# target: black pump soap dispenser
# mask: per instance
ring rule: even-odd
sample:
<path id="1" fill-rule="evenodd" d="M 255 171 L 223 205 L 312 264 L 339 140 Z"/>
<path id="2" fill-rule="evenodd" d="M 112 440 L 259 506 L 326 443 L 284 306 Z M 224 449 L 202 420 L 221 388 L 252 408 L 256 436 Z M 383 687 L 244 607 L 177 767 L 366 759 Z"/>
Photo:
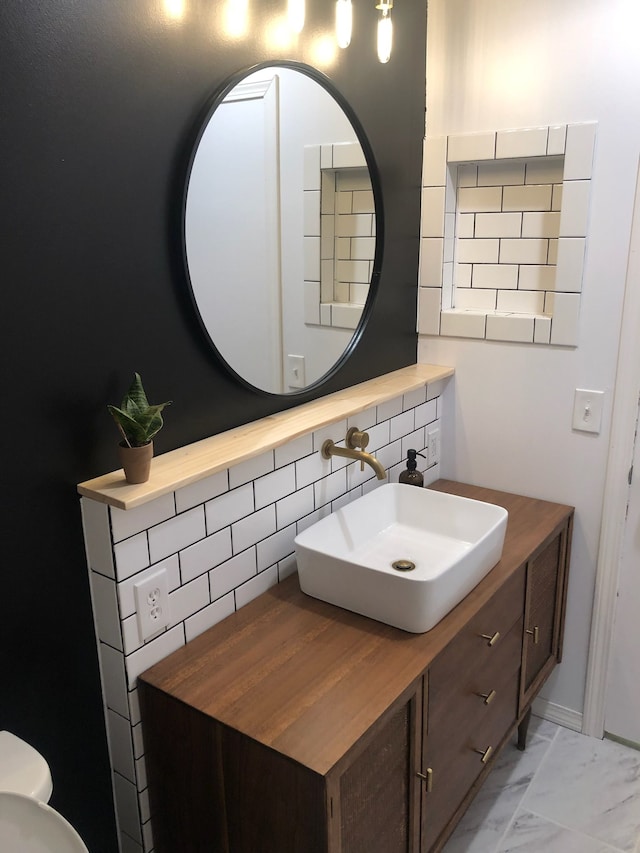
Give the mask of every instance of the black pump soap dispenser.
<path id="1" fill-rule="evenodd" d="M 402 483 L 422 487 L 424 482 L 423 474 L 420 471 L 416 470 L 417 466 L 416 456 L 419 455 L 425 458 L 423 454 L 419 453 L 414 449 L 409 449 L 407 453 L 407 467 L 399 476 L 399 483 Z"/>

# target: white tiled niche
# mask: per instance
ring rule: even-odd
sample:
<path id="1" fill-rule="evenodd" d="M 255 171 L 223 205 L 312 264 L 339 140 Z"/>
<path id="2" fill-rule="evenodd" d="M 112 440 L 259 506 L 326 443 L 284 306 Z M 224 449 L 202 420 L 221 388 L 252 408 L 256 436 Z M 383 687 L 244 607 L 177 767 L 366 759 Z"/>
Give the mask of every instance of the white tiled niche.
<path id="1" fill-rule="evenodd" d="M 376 225 L 373 191 L 364 153 L 358 142 L 304 146 L 304 160 L 305 324 L 354 329 L 358 326 L 369 290 L 375 254 Z"/>
<path id="2" fill-rule="evenodd" d="M 397 482 L 410 447 L 427 455 L 427 431 L 440 424 L 443 379 L 295 440 L 131 510 L 120 510 L 84 497 L 81 506 L 100 663 L 121 853 L 151 853 L 153 844 L 141 722 L 136 683 L 139 674 L 295 571 L 293 537 L 313 522 L 380 484 L 370 467 L 336 457 L 324 461 L 319 450 L 327 437 L 342 445 L 348 428 L 354 426 L 368 431 L 371 440 L 366 450 L 374 452 L 385 468 L 390 482 Z M 138 630 L 134 585 L 160 569 L 166 570 L 169 591 L 170 625 L 160 633 L 143 643 Z M 439 464 L 426 468 L 426 458 L 417 457 L 427 485 L 439 477 Z"/>
<path id="3" fill-rule="evenodd" d="M 525 343 L 576 346 L 588 221 L 590 187 L 597 123 L 585 123 L 426 138 L 424 147 L 418 328 L 420 334 L 477 338 Z"/>

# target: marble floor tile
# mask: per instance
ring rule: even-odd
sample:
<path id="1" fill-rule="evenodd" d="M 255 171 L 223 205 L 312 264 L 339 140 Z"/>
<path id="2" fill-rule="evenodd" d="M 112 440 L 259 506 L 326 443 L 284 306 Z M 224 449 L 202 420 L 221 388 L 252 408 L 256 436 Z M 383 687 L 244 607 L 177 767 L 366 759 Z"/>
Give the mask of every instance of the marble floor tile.
<path id="1" fill-rule="evenodd" d="M 525 795 L 522 804 L 523 809 L 609 845 L 618 850 L 634 853 L 640 834 L 640 753 L 608 740 L 597 740 L 562 728 L 554 738 L 545 759 Z"/>
<path id="2" fill-rule="evenodd" d="M 556 724 L 539 717 L 532 714 L 528 731 L 528 737 L 535 735 L 543 738 L 547 740 L 553 740 L 553 739 L 561 728 L 561 727 Z"/>
<path id="3" fill-rule="evenodd" d="M 551 745 L 550 740 L 538 736 L 535 732 L 532 719 L 526 750 L 522 752 L 516 749 L 515 744 L 505 746 L 494 767 L 445 847 L 442 853 L 486 853 L 494 851 L 516 811 L 535 773 Z"/>
<path id="4" fill-rule="evenodd" d="M 563 853 L 620 853 L 617 849 L 605 843 L 573 830 L 568 829 L 524 810 L 520 810 L 516 818 L 496 852 L 497 853 Z M 492 848 L 484 848 L 488 851 Z"/>

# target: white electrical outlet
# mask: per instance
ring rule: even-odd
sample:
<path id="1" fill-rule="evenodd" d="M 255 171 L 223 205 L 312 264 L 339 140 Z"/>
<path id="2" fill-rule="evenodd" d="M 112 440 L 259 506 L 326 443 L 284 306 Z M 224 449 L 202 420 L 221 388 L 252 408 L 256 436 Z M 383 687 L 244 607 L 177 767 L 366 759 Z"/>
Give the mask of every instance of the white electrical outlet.
<path id="1" fill-rule="evenodd" d="M 440 429 L 437 425 L 427 429 L 427 466 L 430 467 L 440 462 Z"/>
<path id="2" fill-rule="evenodd" d="M 168 595 L 168 587 L 166 569 L 161 569 L 134 585 L 134 596 L 136 605 L 138 626 L 141 640 L 145 640 L 155 635 L 169 624 L 170 617 Z"/>

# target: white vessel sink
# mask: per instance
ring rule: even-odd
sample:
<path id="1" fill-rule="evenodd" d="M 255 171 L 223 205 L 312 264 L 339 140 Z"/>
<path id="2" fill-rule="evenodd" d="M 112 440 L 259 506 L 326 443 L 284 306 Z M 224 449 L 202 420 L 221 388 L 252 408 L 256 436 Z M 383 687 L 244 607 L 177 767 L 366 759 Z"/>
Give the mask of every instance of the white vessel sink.
<path id="1" fill-rule="evenodd" d="M 502 507 L 445 493 L 403 484 L 385 484 L 320 520 L 299 534 L 295 540 L 300 587 L 309 595 L 413 633 L 429 631 L 477 585 L 501 557 L 508 514 Z"/>

